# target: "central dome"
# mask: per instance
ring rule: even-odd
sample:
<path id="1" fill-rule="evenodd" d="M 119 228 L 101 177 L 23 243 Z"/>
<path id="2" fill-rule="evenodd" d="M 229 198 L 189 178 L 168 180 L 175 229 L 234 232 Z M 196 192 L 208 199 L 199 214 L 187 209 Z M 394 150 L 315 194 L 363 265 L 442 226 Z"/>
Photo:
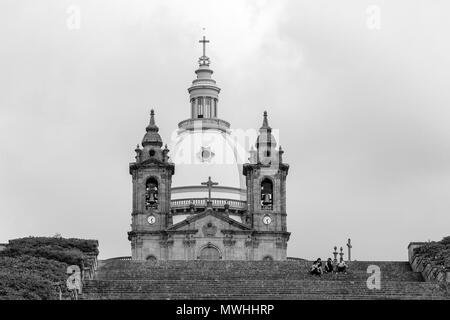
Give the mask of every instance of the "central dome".
<path id="1" fill-rule="evenodd" d="M 202 203 L 209 196 L 209 188 L 203 184 L 211 177 L 212 181 L 219 183 L 211 188 L 211 196 L 215 201 L 216 205 L 222 206 L 228 200 L 246 201 L 246 184 L 242 171 L 242 167 L 247 155 L 245 151 L 230 134 L 230 124 L 218 117 L 218 106 L 220 89 L 212 77 L 213 72 L 210 68 L 210 61 L 205 52 L 205 45 L 208 41 L 203 39 L 203 55 L 199 60 L 199 67 L 195 72 L 197 77 L 193 80 L 191 85 L 188 89 L 190 104 L 191 117 L 179 123 L 179 130 L 176 137 L 171 145 L 171 161 L 175 164 L 177 172 L 172 181 L 171 200 L 186 200 L 179 203 Z"/>
<path id="2" fill-rule="evenodd" d="M 204 198 L 208 197 L 208 188 L 201 184 L 207 181 L 209 177 L 219 185 L 212 187 L 212 198 L 242 200 L 246 200 L 245 184 L 245 180 L 242 174 L 242 165 L 244 162 L 246 154 L 244 150 L 232 137 L 228 131 L 208 128 L 209 129 L 181 130 L 171 147 L 171 160 L 176 165 L 177 174 L 173 176 L 172 185 L 172 199 L 181 199 Z"/>

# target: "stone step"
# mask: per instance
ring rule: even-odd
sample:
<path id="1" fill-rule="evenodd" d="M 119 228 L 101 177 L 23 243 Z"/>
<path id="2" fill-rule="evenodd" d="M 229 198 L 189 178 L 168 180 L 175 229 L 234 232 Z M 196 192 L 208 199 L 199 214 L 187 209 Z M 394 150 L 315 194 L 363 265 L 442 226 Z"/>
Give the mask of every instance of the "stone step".
<path id="1" fill-rule="evenodd" d="M 225 280 L 240 279 L 244 278 L 253 280 L 276 279 L 294 279 L 298 280 L 305 279 L 312 279 L 340 281 L 341 280 L 367 280 L 371 274 L 365 272 L 349 270 L 347 274 L 337 273 L 327 273 L 319 277 L 311 275 L 306 270 L 298 270 L 287 272 L 265 272 L 265 270 L 244 270 L 237 272 L 232 272 L 224 270 L 182 270 L 152 269 L 154 270 L 134 271 L 129 271 L 115 270 L 99 273 L 95 278 L 99 280 L 133 280 L 146 279 L 150 280 L 155 279 L 179 280 L 190 279 L 194 280 L 199 278 L 212 280 L 217 279 Z M 381 279 L 386 280 L 409 281 L 422 281 L 423 277 L 419 272 L 392 273 L 381 271 Z"/>
<path id="2" fill-rule="evenodd" d="M 127 279 L 219 279 L 227 280 L 232 279 L 310 279 L 313 277 L 309 273 L 311 262 L 305 261 L 266 262 L 258 261 L 245 262 L 241 261 L 164 261 L 157 262 L 118 261 L 114 261 L 103 266 L 97 273 L 96 279 L 102 280 Z M 408 263 L 403 262 L 395 263 L 390 263 L 383 262 L 376 264 L 380 267 L 382 278 L 386 280 L 419 281 L 423 280 L 421 274 L 412 271 Z M 370 276 L 367 273 L 367 267 L 374 263 L 362 262 L 350 262 L 348 274 L 325 274 L 320 278 L 331 280 L 365 280 Z"/>
<path id="3" fill-rule="evenodd" d="M 449 299 L 447 289 L 436 283 L 424 282 L 420 273 L 413 272 L 408 262 L 372 262 L 356 261 L 349 263 L 348 274 L 325 274 L 321 277 L 313 276 L 308 273 L 312 261 L 158 261 L 154 262 L 138 261 L 113 260 L 101 263 L 95 279 L 85 281 L 83 299 L 252 299 Z M 366 269 L 371 265 L 378 265 L 381 271 L 381 290 L 369 290 L 366 283 L 369 276 Z"/>
<path id="4" fill-rule="evenodd" d="M 367 299 L 410 299 L 414 298 L 433 299 L 450 299 L 449 295 L 437 283 L 413 282 L 384 281 L 380 290 L 369 290 L 365 283 L 348 281 L 286 280 L 237 280 L 229 281 L 207 280 L 142 280 L 138 281 L 134 280 L 109 281 L 91 280 L 85 283 L 83 295 L 85 299 L 201 299 L 205 298 L 212 299 L 263 299 L 267 298 L 274 299 L 307 299 L 308 297 L 326 299 L 352 299 L 356 298 Z"/>
<path id="5" fill-rule="evenodd" d="M 290 271 L 309 270 L 313 262 L 293 261 L 274 262 L 252 261 L 248 262 L 238 261 L 162 261 L 154 262 L 132 261 L 114 261 L 104 265 L 100 270 L 125 270 L 130 271 L 135 270 L 139 271 L 159 269 L 176 270 L 228 270 L 236 272 L 240 270 L 267 270 L 288 272 Z M 376 265 L 386 272 L 396 272 L 400 273 L 404 272 L 413 271 L 407 262 L 392 263 L 380 262 L 351 262 L 349 265 L 349 270 L 366 272 L 369 265 Z"/>

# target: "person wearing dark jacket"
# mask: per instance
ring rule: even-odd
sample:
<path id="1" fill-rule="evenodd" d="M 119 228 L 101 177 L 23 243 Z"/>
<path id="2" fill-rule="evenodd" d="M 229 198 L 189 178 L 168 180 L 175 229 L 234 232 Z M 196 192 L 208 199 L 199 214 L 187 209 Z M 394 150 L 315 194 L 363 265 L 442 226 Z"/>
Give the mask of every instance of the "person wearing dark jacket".
<path id="1" fill-rule="evenodd" d="M 313 264 L 310 271 L 311 274 L 321 276 L 323 272 L 322 269 L 322 263 L 320 258 L 318 258 Z"/>
<path id="2" fill-rule="evenodd" d="M 325 265 L 324 269 L 326 273 L 334 272 L 333 271 L 333 264 L 331 258 L 328 258 L 328 259 Z"/>

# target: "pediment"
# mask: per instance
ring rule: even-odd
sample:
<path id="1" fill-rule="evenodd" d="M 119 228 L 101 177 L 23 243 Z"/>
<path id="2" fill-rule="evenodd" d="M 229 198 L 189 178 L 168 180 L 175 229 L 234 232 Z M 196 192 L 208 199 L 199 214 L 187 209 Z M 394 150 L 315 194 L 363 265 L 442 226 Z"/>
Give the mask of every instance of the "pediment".
<path id="1" fill-rule="evenodd" d="M 205 235 L 209 235 L 218 234 L 221 230 L 232 231 L 252 231 L 253 229 L 231 218 L 230 218 L 219 212 L 214 211 L 210 209 L 208 209 L 203 212 L 196 215 L 188 218 L 172 226 L 167 229 L 168 232 L 173 231 L 185 231 L 195 229 L 202 231 Z"/>

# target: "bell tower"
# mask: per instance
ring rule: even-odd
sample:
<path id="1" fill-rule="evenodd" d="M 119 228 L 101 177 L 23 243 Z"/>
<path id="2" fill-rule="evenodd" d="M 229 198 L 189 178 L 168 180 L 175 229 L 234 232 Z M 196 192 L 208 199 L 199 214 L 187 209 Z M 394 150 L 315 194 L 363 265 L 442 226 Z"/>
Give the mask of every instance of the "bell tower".
<path id="1" fill-rule="evenodd" d="M 128 234 L 128 238 L 131 242 L 132 254 L 132 260 L 160 259 L 164 259 L 166 253 L 162 247 L 155 245 L 166 239 L 164 230 L 172 224 L 170 212 L 171 188 L 172 176 L 174 173 L 174 164 L 169 161 L 167 146 L 162 150 L 162 140 L 158 132 L 159 130 L 155 123 L 154 110 L 151 110 L 150 118 L 150 122 L 146 129 L 146 133 L 142 141 L 142 149 L 138 145 L 135 150 L 136 154 L 136 161 L 129 164 L 129 171 L 132 176 L 133 192 L 133 205 L 131 230 Z"/>
<path id="2" fill-rule="evenodd" d="M 282 156 L 284 152 L 281 148 L 276 149 L 277 143 L 272 133 L 272 129 L 268 123 L 267 112 L 264 112 L 263 121 L 256 143 L 256 150 L 252 149 L 250 152 L 250 163 L 244 164 L 243 169 L 243 173 L 246 178 L 248 214 L 252 228 L 254 229 L 257 240 L 261 243 L 265 244 L 259 251 L 261 255 L 266 255 L 275 260 L 282 260 L 286 259 L 287 242 L 289 238 L 290 234 L 287 230 L 286 217 L 286 180 L 289 168 L 289 165 L 283 162 Z M 258 258 L 264 259 L 264 256 Z"/>

